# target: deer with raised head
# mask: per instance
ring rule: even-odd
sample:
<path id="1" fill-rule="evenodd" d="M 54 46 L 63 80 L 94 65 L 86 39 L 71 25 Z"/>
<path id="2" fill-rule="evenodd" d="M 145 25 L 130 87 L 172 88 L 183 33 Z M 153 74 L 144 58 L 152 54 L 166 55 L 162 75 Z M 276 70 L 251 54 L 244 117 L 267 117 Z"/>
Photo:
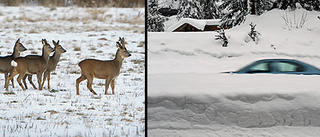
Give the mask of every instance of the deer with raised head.
<path id="1" fill-rule="evenodd" d="M 79 83 L 87 79 L 87 87 L 94 95 L 98 95 L 97 94 L 92 88 L 93 78 L 104 79 L 106 79 L 105 84 L 105 95 L 107 95 L 107 93 L 110 83 L 112 90 L 112 94 L 114 94 L 115 86 L 115 78 L 119 75 L 121 66 L 124 59 L 125 58 L 130 57 L 131 55 L 127 50 L 125 46 L 125 39 L 120 37 L 119 39 L 116 43 L 118 50 L 117 50 L 115 58 L 112 60 L 105 60 L 107 61 L 102 60 L 90 59 L 86 59 L 82 61 L 78 64 L 81 69 L 81 74 L 82 74 L 76 81 L 76 94 L 79 95 Z"/>
<path id="2" fill-rule="evenodd" d="M 20 43 L 20 39 L 18 39 L 15 43 L 13 50 L 13 53 L 10 55 L 2 57 L 0 57 L 0 73 L 4 73 L 5 78 L 5 82 L 7 79 L 9 74 L 13 69 L 13 67 L 11 65 L 11 61 L 14 59 L 18 58 L 20 56 L 20 52 L 21 52 L 28 50 L 23 46 L 24 45 Z M 14 87 L 14 83 L 13 80 L 11 80 L 12 84 L 13 88 Z"/>
<path id="3" fill-rule="evenodd" d="M 24 86 L 22 85 L 21 80 L 26 74 L 37 74 L 37 78 L 39 86 L 39 90 L 42 90 L 42 86 L 41 85 L 42 81 L 42 77 L 43 73 L 46 69 L 48 64 L 49 56 L 54 50 L 47 42 L 45 39 L 42 39 L 43 48 L 42 49 L 42 55 L 40 56 L 33 55 L 35 56 L 30 58 L 26 57 L 19 57 L 15 59 L 11 62 L 11 64 L 14 68 L 12 72 L 6 81 L 6 85 L 5 87 L 8 92 L 8 86 L 9 80 L 11 80 L 15 75 L 19 74 L 17 80 L 20 86 L 24 91 L 26 90 Z"/>
<path id="4" fill-rule="evenodd" d="M 48 80 L 48 89 L 50 89 L 50 73 L 55 70 L 61 56 L 61 54 L 66 52 L 66 50 L 60 45 L 59 44 L 59 39 L 56 43 L 54 40 L 52 41 L 55 47 L 54 48 L 55 52 L 54 53 L 49 59 L 48 65 L 46 70 L 45 71 L 43 77 L 42 86 L 42 88 L 44 84 L 46 79 Z M 26 89 L 28 89 L 26 82 L 26 78 L 28 77 L 28 78 L 29 83 L 34 87 L 32 88 L 37 89 L 35 85 L 33 84 L 32 79 L 32 75 L 28 75 L 30 74 L 24 76 L 26 77 L 23 78 L 23 82 L 25 86 Z"/>

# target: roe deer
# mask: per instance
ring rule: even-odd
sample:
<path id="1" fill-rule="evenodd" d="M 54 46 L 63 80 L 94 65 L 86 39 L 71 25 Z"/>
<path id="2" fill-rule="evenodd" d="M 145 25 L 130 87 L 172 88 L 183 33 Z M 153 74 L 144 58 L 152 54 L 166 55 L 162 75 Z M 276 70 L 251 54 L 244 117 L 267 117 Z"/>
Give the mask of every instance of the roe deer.
<path id="1" fill-rule="evenodd" d="M 54 40 L 52 41 L 55 47 L 54 48 L 55 52 L 54 52 L 53 56 L 50 57 L 49 60 L 47 68 L 45 71 L 43 77 L 44 75 L 43 80 L 41 85 L 43 88 L 43 86 L 47 77 L 48 81 L 48 89 L 50 89 L 50 73 L 56 69 L 57 64 L 59 61 L 61 54 L 66 52 L 66 50 L 60 45 L 59 44 L 59 39 L 56 43 Z M 28 77 L 28 80 L 35 90 L 36 89 L 37 89 L 35 85 L 33 84 L 32 79 L 32 75 L 27 74 L 23 79 L 23 83 L 24 83 L 26 89 L 28 89 L 26 82 L 26 77 Z"/>
<path id="2" fill-rule="evenodd" d="M 81 71 L 82 75 L 76 80 L 76 94 L 79 95 L 79 83 L 87 79 L 87 87 L 94 95 L 98 95 L 97 94 L 92 88 L 92 86 L 93 78 L 106 79 L 105 86 L 105 94 L 107 95 L 109 84 L 111 84 L 112 92 L 112 94 L 114 94 L 115 82 L 115 78 L 119 75 L 121 66 L 124 59 L 125 58 L 130 57 L 131 55 L 127 50 L 125 46 L 125 42 L 124 38 L 119 38 L 119 41 L 115 42 L 118 48 L 115 58 L 112 60 L 105 60 L 107 61 L 92 59 L 86 59 L 82 61 L 78 64 L 81 69 Z"/>
<path id="3" fill-rule="evenodd" d="M 47 42 L 45 39 L 42 39 L 43 48 L 42 49 L 42 55 L 40 56 L 33 55 L 35 56 L 31 58 L 25 57 L 21 57 L 14 59 L 11 63 L 11 64 L 14 68 L 12 72 L 6 81 L 6 89 L 8 92 L 8 86 L 9 80 L 11 80 L 15 75 L 19 74 L 17 80 L 19 84 L 24 91 L 26 90 L 23 86 L 21 82 L 21 79 L 27 74 L 37 74 L 37 78 L 39 86 L 39 90 L 42 90 L 41 84 L 42 82 L 42 76 L 44 71 L 46 70 L 49 58 L 50 52 L 51 54 L 54 50 Z"/>
<path id="4" fill-rule="evenodd" d="M 4 56 L 5 57 L 0 57 L 0 73 L 4 73 L 5 78 L 5 82 L 7 80 L 8 76 L 8 75 L 13 69 L 13 67 L 11 65 L 11 61 L 14 59 L 18 58 L 20 56 L 20 52 L 26 51 L 27 49 L 20 43 L 20 39 L 18 39 L 15 44 L 14 47 L 12 55 Z M 14 88 L 14 83 L 12 78 L 11 83 L 12 81 L 12 85 Z"/>

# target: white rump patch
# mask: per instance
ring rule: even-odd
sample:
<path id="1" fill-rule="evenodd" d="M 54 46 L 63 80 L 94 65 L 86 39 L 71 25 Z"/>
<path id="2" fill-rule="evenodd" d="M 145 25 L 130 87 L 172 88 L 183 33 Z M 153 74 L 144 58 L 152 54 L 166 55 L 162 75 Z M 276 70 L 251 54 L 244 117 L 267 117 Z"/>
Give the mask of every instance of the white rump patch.
<path id="1" fill-rule="evenodd" d="M 13 60 L 12 59 L 11 64 L 13 67 L 17 67 L 18 63 Z"/>

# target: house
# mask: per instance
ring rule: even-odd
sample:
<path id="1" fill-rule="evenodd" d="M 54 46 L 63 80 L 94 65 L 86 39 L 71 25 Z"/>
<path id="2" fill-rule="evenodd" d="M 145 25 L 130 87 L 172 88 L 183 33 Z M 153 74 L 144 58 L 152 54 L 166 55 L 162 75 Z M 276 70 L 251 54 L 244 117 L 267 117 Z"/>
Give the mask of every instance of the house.
<path id="1" fill-rule="evenodd" d="M 206 19 L 202 20 L 187 18 L 183 18 L 178 21 L 178 22 L 173 25 L 169 27 L 168 27 L 167 31 L 176 32 L 187 32 L 204 31 L 215 31 L 221 29 L 218 27 L 221 23 L 220 24 L 220 19 Z"/>

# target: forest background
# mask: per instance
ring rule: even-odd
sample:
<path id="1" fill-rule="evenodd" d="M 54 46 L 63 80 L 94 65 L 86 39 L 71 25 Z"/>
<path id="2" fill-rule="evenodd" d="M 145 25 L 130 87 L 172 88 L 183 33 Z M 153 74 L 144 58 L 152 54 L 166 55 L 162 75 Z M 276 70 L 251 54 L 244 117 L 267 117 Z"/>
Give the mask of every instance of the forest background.
<path id="1" fill-rule="evenodd" d="M 75 6 L 86 7 L 102 7 L 106 6 L 111 7 L 126 7 L 130 8 L 137 7 L 144 7 L 145 5 L 145 1 L 143 0 L 0 0 L 0 4 L 6 6 L 10 6 L 29 5 L 44 6 L 53 7 L 57 7 L 72 6 L 77 5 Z"/>

